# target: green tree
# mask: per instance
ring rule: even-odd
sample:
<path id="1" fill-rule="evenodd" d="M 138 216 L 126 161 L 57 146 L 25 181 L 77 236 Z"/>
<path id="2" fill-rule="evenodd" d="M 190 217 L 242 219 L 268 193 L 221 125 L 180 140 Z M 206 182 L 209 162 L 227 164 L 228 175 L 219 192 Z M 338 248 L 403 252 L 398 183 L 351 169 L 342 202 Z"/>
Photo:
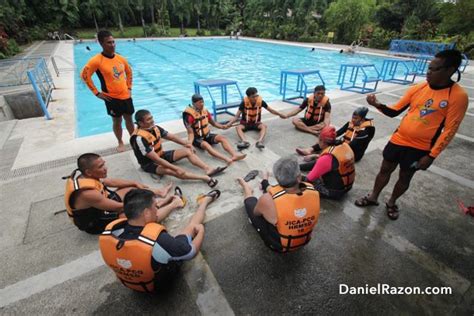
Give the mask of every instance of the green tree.
<path id="1" fill-rule="evenodd" d="M 455 3 L 446 3 L 442 5 L 441 10 L 442 21 L 440 25 L 441 31 L 450 35 L 467 35 L 471 32 L 474 32 L 474 1 L 470 0 L 460 0 Z"/>
<path id="2" fill-rule="evenodd" d="M 335 31 L 335 38 L 337 42 L 344 43 L 350 43 L 353 41 L 358 39 L 360 31 L 364 24 L 368 22 L 375 6 L 375 2 L 371 0 L 338 0 L 331 3 L 329 7 L 324 14 L 323 17 L 327 25 L 328 31 Z"/>
<path id="3" fill-rule="evenodd" d="M 81 12 L 89 16 L 92 16 L 97 33 L 99 31 L 99 27 L 97 19 L 101 19 L 103 17 L 102 4 L 100 0 L 84 0 L 80 5 Z"/>
<path id="4" fill-rule="evenodd" d="M 171 0 L 171 5 L 173 13 L 178 19 L 180 23 L 180 34 L 185 34 L 185 29 L 184 22 L 189 23 L 189 21 L 191 17 L 191 6 L 189 1 L 187 0 L 173 0 L 172 2 Z"/>

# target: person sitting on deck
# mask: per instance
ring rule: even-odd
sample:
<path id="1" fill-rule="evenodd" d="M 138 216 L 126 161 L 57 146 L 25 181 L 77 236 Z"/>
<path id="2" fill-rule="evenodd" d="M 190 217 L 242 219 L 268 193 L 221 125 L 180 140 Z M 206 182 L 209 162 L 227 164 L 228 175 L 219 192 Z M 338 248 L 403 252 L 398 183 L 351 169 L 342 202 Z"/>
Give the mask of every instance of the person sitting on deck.
<path id="1" fill-rule="evenodd" d="M 214 134 L 210 132 L 209 124 L 217 128 L 222 129 L 229 128 L 224 125 L 213 120 L 212 116 L 204 106 L 204 101 L 202 96 L 198 94 L 194 94 L 192 97 L 192 105 L 187 106 L 183 114 L 183 121 L 187 130 L 188 138 L 188 143 L 193 145 L 198 148 L 205 150 L 213 156 L 224 161 L 229 165 L 235 161 L 244 159 L 246 155 L 237 153 L 226 138 L 222 135 Z M 211 146 L 218 143 L 221 144 L 225 151 L 229 153 L 230 157 L 226 156 L 215 149 Z"/>
<path id="2" fill-rule="evenodd" d="M 240 104 L 237 112 L 234 118 L 229 121 L 226 125 L 227 129 L 238 120 L 242 113 L 242 117 L 239 124 L 236 128 L 237 134 L 241 140 L 237 146 L 240 149 L 246 149 L 251 145 L 246 139 L 244 133 L 251 130 L 259 130 L 259 138 L 256 143 L 256 147 L 260 149 L 264 148 L 263 140 L 266 134 L 267 125 L 261 122 L 261 116 L 262 108 L 264 108 L 273 114 L 282 117 L 284 116 L 282 114 L 268 106 L 268 105 L 258 94 L 257 88 L 249 87 L 246 91 L 246 96 Z"/>
<path id="3" fill-rule="evenodd" d="M 350 146 L 345 142 L 336 140 L 336 129 L 332 126 L 327 126 L 322 129 L 319 138 L 319 145 L 322 150 L 320 155 L 306 179 L 314 185 L 321 195 L 321 197 L 326 198 L 339 200 L 351 189 L 355 178 L 354 154 Z"/>
<path id="4" fill-rule="evenodd" d="M 314 88 L 314 93 L 303 101 L 301 105 L 297 108 L 282 116 L 282 118 L 288 118 L 297 114 L 306 109 L 305 114 L 303 118 L 294 118 L 292 122 L 296 128 L 304 132 L 310 133 L 317 136 L 323 127 L 330 125 L 330 118 L 331 106 L 328 98 L 325 94 L 326 90 L 323 85 L 319 85 Z"/>
<path id="5" fill-rule="evenodd" d="M 227 167 L 218 167 L 214 169 L 203 162 L 196 154 L 190 143 L 188 143 L 175 135 L 165 130 L 159 126 L 155 125 L 153 117 L 148 110 L 138 110 L 135 115 L 135 119 L 137 126 L 130 139 L 130 143 L 140 166 L 146 172 L 159 175 L 169 175 L 177 177 L 181 179 L 192 179 L 201 180 L 207 183 L 211 187 L 213 187 L 219 182 L 211 177 L 221 172 Z M 173 165 L 173 163 L 184 158 L 187 159 L 194 165 L 204 170 L 207 174 L 199 175 L 186 171 L 180 167 Z M 164 151 L 162 147 L 162 138 L 172 141 L 185 147 L 180 149 Z"/>
<path id="6" fill-rule="evenodd" d="M 361 160 L 370 142 L 374 138 L 375 130 L 373 119 L 367 119 L 366 116 L 368 112 L 368 107 L 358 107 L 353 113 L 351 121 L 349 121 L 336 132 L 336 136 L 339 137 L 342 135 L 342 141 L 346 142 L 350 146 L 354 153 L 355 158 L 355 162 Z M 296 151 L 297 153 L 304 156 L 304 160 L 308 162 L 302 166 L 300 165 L 302 171 L 306 171 L 311 170 L 318 155 L 317 155 L 321 150 L 319 143 L 311 147 L 302 149 L 297 147 Z"/>
<path id="7" fill-rule="evenodd" d="M 67 213 L 77 227 L 82 230 L 92 234 L 97 234 L 102 232 L 107 224 L 118 218 L 123 213 L 123 198 L 127 192 L 134 188 L 147 188 L 147 186 L 139 182 L 121 179 L 107 178 L 107 168 L 104 159 L 99 155 L 92 153 L 87 153 L 80 156 L 77 161 L 77 168 L 67 178 L 64 199 Z M 171 183 L 162 189 L 153 189 L 153 192 L 160 197 L 166 197 L 172 185 Z M 107 187 L 113 187 L 118 189 L 114 192 Z M 168 202 L 164 199 L 163 203 Z"/>
<path id="8" fill-rule="evenodd" d="M 124 208 L 127 219 L 119 219 L 109 224 L 99 238 L 99 246 L 104 261 L 114 272 L 123 285 L 131 289 L 142 292 L 166 291 L 178 271 L 181 262 L 193 259 L 199 251 L 204 238 L 204 228 L 203 223 L 207 206 L 219 197 L 220 191 L 214 190 L 198 198 L 198 207 L 187 226 L 176 236 L 169 235 L 164 226 L 159 224 L 161 209 L 157 205 L 154 193 L 148 190 L 135 189 L 126 194 L 124 201 Z"/>
<path id="9" fill-rule="evenodd" d="M 268 184 L 268 172 L 260 184 L 264 193 L 258 200 L 253 194 L 253 190 L 244 179 L 239 177 L 238 181 L 244 192 L 244 204 L 247 215 L 251 223 L 260 235 L 266 246 L 277 252 L 286 252 L 295 250 L 304 246 L 310 241 L 313 228 L 317 223 L 320 211 L 320 201 L 319 194 L 311 184 L 302 182 L 296 157 L 293 156 L 279 159 L 273 166 L 273 173 L 278 183 L 275 187 Z"/>

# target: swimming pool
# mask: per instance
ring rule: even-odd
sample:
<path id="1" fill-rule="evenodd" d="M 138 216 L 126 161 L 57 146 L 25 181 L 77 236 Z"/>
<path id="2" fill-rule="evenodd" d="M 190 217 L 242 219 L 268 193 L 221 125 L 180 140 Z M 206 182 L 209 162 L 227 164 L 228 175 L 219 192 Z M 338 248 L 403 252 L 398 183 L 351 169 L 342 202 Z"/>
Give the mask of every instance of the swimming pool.
<path id="1" fill-rule="evenodd" d="M 255 86 L 264 100 L 269 101 L 281 99 L 279 92 L 280 71 L 284 69 L 319 69 L 328 89 L 338 89 L 336 84 L 340 63 L 374 63 L 380 70 L 384 57 L 362 54 L 349 55 L 327 50 L 319 50 L 311 51 L 310 48 L 243 40 L 217 39 L 181 39 L 177 40 L 153 40 L 133 42 L 119 39 L 116 44 L 116 51 L 127 58 L 133 69 L 134 77 L 132 95 L 136 110 L 146 108 L 152 112 L 157 123 L 181 118 L 183 109 L 190 103 L 190 98 L 194 91 L 193 82 L 200 79 L 226 79 L 237 80 L 242 93 L 250 86 Z M 74 57 L 77 68 L 75 77 L 76 129 L 76 136 L 83 137 L 112 131 L 111 121 L 106 112 L 104 102 L 94 96 L 80 79 L 79 72 L 90 58 L 101 51 L 100 45 L 95 43 L 79 43 L 74 46 Z M 238 95 L 234 90 L 228 100 L 236 100 Z M 100 85 L 96 75 L 93 75 L 95 84 L 100 90 Z M 203 93 L 207 105 L 210 106 L 210 99 Z M 90 47 L 91 51 L 86 50 L 86 46 Z"/>

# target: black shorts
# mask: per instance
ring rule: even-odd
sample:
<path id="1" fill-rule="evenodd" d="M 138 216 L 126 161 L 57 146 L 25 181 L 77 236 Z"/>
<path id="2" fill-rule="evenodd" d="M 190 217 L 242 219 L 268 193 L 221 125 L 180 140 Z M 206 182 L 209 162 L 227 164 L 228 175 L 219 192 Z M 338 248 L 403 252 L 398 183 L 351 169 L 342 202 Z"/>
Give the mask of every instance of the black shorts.
<path id="1" fill-rule="evenodd" d="M 252 225 L 257 231 L 266 246 L 273 250 L 277 252 L 283 252 L 283 247 L 282 247 L 279 234 L 275 226 L 269 223 L 261 216 L 254 216 L 254 210 L 257 203 L 257 198 L 252 196 L 245 199 L 244 203 L 247 214 L 250 221 Z"/>
<path id="2" fill-rule="evenodd" d="M 301 121 L 307 126 L 313 126 L 319 123 L 320 123 L 322 122 L 318 122 L 312 119 L 307 119 L 303 117 L 304 118 L 300 118 Z"/>
<path id="3" fill-rule="evenodd" d="M 412 165 L 424 156 L 428 155 L 430 151 L 421 150 L 411 147 L 397 145 L 390 142 L 388 142 L 383 151 L 383 156 L 384 160 L 394 163 L 400 164 L 400 170 L 410 170 L 412 167 Z"/>
<path id="4" fill-rule="evenodd" d="M 210 133 L 203 137 L 195 137 L 193 141 L 193 146 L 198 147 L 196 148 L 201 148 L 201 145 L 203 141 L 205 141 L 211 145 L 217 144 L 216 139 L 215 139 L 218 135 L 216 134 Z"/>
<path id="5" fill-rule="evenodd" d="M 113 221 L 119 218 L 119 213 L 100 210 L 92 207 L 87 209 L 74 211 L 74 215 L 73 220 L 75 224 L 79 229 L 84 231 L 90 234 L 99 234 L 103 232 L 108 224 Z M 122 202 L 121 198 L 115 191 L 107 190 L 109 193 L 107 198 L 118 202 Z"/>
<path id="6" fill-rule="evenodd" d="M 159 165 L 154 162 L 151 162 L 147 164 L 141 166 L 142 170 L 143 170 L 148 173 L 155 174 L 156 174 L 156 170 Z M 174 158 L 173 160 L 175 150 L 167 150 L 169 151 L 164 151 L 162 156 L 160 157 L 170 163 L 172 163 L 174 162 Z"/>
<path id="7" fill-rule="evenodd" d="M 123 100 L 117 99 L 113 99 L 109 102 L 110 101 L 105 101 L 105 103 L 107 110 L 108 115 L 112 116 L 113 117 L 120 117 L 124 114 L 131 115 L 135 112 L 134 108 L 132 98 L 128 99 Z"/>
<path id="8" fill-rule="evenodd" d="M 245 126 L 244 127 L 243 131 L 245 132 L 255 130 L 253 131 L 257 131 L 259 130 L 259 126 L 263 123 L 260 122 L 256 123 L 246 123 L 245 121 L 241 121 L 240 124 L 241 125 Z"/>

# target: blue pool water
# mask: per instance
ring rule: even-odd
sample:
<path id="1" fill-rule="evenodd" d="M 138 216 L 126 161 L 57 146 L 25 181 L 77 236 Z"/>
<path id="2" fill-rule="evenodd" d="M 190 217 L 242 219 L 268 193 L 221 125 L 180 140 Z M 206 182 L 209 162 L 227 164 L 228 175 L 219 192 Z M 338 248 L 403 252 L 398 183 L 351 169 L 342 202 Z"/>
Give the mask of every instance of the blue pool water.
<path id="1" fill-rule="evenodd" d="M 242 40 L 216 39 L 184 39 L 182 40 L 162 40 L 129 42 L 125 41 L 116 41 L 116 51 L 127 58 L 133 69 L 134 76 L 132 95 L 136 110 L 146 108 L 152 112 L 157 123 L 181 118 L 183 109 L 190 103 L 190 98 L 194 91 L 193 82 L 200 79 L 226 79 L 237 80 L 243 95 L 248 86 L 256 86 L 264 100 L 269 101 L 280 99 L 279 90 L 280 71 L 284 69 L 319 69 L 328 89 L 338 89 L 336 84 L 340 63 L 374 63 L 379 70 L 383 62 L 383 57 L 360 54 L 349 55 L 327 50 L 318 50 L 311 52 L 309 48 Z M 99 44 L 84 43 L 74 45 L 75 63 L 77 67 L 75 78 L 77 133 L 79 137 L 103 133 L 112 131 L 111 120 L 106 113 L 104 102 L 94 96 L 80 79 L 79 72 L 90 58 L 101 51 Z M 237 91 L 231 91 L 229 101 L 236 101 L 238 96 Z M 100 85 L 96 75 L 94 75 L 94 83 L 100 90 Z M 210 98 L 203 93 L 207 105 L 210 106 Z M 93 51 L 87 51 L 86 46 L 90 47 Z M 315 80 L 310 86 L 319 83 Z"/>

